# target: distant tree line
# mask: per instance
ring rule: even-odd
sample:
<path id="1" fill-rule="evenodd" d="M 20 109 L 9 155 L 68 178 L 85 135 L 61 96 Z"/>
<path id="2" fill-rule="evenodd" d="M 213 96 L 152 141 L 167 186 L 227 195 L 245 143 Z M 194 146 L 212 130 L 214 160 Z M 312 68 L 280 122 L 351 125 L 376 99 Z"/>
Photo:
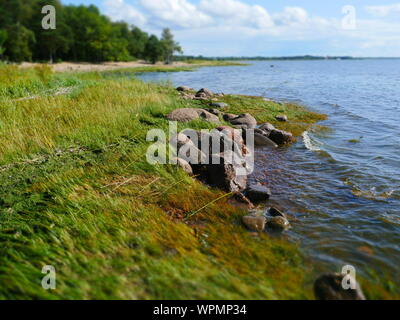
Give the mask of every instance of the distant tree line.
<path id="1" fill-rule="evenodd" d="M 174 40 L 173 35 L 169 29 L 164 29 L 160 39 L 155 35 L 150 35 L 135 26 L 131 26 L 124 22 L 113 22 L 107 17 L 101 14 L 95 5 L 85 6 L 62 5 L 59 0 L 0 0 L 0 60 L 6 60 L 14 62 L 31 61 L 81 61 L 92 62 L 115 61 L 126 61 L 141 59 L 154 63 L 161 60 L 171 64 L 174 53 L 182 53 L 181 47 Z M 44 16 L 41 11 L 45 5 L 53 5 L 56 9 L 56 30 L 44 30 L 42 26 L 42 20 Z"/>
<path id="2" fill-rule="evenodd" d="M 313 56 L 309 55 L 299 56 L 293 56 L 271 57 L 258 56 L 252 57 L 247 56 L 237 57 L 210 57 L 198 56 L 182 55 L 176 58 L 176 60 L 181 61 L 191 61 L 201 60 L 208 61 L 212 60 L 217 61 L 258 61 L 281 60 L 335 60 L 339 59 L 343 60 L 360 59 L 349 56 Z"/>

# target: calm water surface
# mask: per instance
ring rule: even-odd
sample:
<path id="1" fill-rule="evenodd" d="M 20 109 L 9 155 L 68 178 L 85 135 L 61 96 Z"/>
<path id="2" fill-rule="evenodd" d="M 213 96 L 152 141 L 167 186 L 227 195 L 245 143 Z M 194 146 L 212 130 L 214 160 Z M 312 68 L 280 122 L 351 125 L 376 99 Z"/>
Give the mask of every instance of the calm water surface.
<path id="1" fill-rule="evenodd" d="M 354 60 L 350 61 L 289 61 L 255 62 L 245 67 L 222 67 L 202 68 L 195 72 L 167 73 L 150 73 L 139 76 L 146 81 L 170 81 L 175 85 L 186 85 L 196 88 L 206 87 L 217 92 L 259 95 L 278 100 L 299 102 L 315 110 L 329 115 L 329 120 L 320 123 L 331 130 L 323 130 L 316 127 L 305 133 L 298 143 L 290 147 L 273 151 L 266 149 L 257 150 L 257 169 L 251 178 L 267 184 L 273 191 L 272 203 L 290 215 L 293 228 L 289 231 L 288 236 L 299 243 L 315 263 L 316 271 L 338 271 L 346 264 L 352 264 L 364 277 L 385 273 L 396 285 L 400 284 L 400 60 Z"/>

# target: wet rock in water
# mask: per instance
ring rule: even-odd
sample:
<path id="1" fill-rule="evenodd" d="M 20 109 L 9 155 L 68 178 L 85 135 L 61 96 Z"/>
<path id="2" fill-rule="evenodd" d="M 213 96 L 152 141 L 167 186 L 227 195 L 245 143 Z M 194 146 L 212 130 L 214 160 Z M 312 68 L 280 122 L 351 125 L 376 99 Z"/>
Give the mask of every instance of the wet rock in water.
<path id="1" fill-rule="evenodd" d="M 223 115 L 223 119 L 228 122 L 229 122 L 238 117 L 239 116 L 235 114 L 225 113 Z"/>
<path id="2" fill-rule="evenodd" d="M 288 121 L 288 117 L 285 115 L 279 115 L 275 117 L 276 120 L 282 122 L 286 122 Z"/>
<path id="3" fill-rule="evenodd" d="M 270 132 L 269 137 L 272 141 L 279 145 L 283 145 L 288 144 L 294 142 L 294 138 L 292 134 L 289 132 L 288 132 L 281 130 L 280 130 L 275 129 Z"/>
<path id="4" fill-rule="evenodd" d="M 269 140 L 268 134 L 267 134 L 263 131 L 259 129 L 254 129 L 254 142 L 255 146 L 261 147 L 266 146 L 277 148 L 278 146 L 277 144 L 270 139 Z"/>
<path id="5" fill-rule="evenodd" d="M 265 124 L 260 125 L 259 129 L 269 134 L 271 131 L 275 130 L 275 128 L 272 124 L 268 123 L 263 123 Z"/>
<path id="6" fill-rule="evenodd" d="M 244 216 L 242 219 L 243 224 L 250 230 L 253 231 L 261 232 L 264 231 L 266 224 L 266 218 L 261 216 L 260 217 L 254 216 Z"/>
<path id="7" fill-rule="evenodd" d="M 337 273 L 329 273 L 321 276 L 315 281 L 314 286 L 314 292 L 316 299 L 321 300 L 366 300 L 363 292 L 359 284 L 353 279 L 356 285 L 356 289 L 349 289 L 347 290 L 343 288 L 343 280 L 348 284 L 349 279 L 344 279 L 344 277 L 350 277 L 350 275 L 344 275 Z"/>
<path id="8" fill-rule="evenodd" d="M 177 91 L 182 92 L 189 92 L 193 90 L 193 89 L 187 86 L 180 86 L 176 88 Z"/>
<path id="9" fill-rule="evenodd" d="M 251 185 L 246 189 L 245 193 L 246 197 L 250 199 L 250 201 L 254 202 L 255 203 L 266 201 L 271 197 L 271 190 L 268 188 L 264 186 L 260 185 Z"/>
<path id="10" fill-rule="evenodd" d="M 228 104 L 221 102 L 217 102 L 213 103 L 209 106 L 216 108 L 224 108 L 228 107 Z"/>
<path id="11" fill-rule="evenodd" d="M 203 109 L 197 108 L 180 108 L 182 109 L 177 109 L 171 112 L 167 117 L 167 119 L 172 121 L 187 122 L 197 119 L 201 118 L 208 122 L 217 123 L 219 122 L 219 117 Z"/>
<path id="12" fill-rule="evenodd" d="M 275 231 L 282 231 L 286 230 L 290 227 L 290 223 L 289 222 L 286 218 L 279 216 L 275 217 L 274 217 L 269 220 L 268 219 L 267 226 L 270 228 Z"/>
<path id="13" fill-rule="evenodd" d="M 284 213 L 277 209 L 273 207 L 270 207 L 267 211 L 268 214 L 273 217 L 282 217 L 286 219 L 287 219 L 287 217 Z"/>
<path id="14" fill-rule="evenodd" d="M 193 170 L 191 166 L 186 160 L 179 158 L 177 158 L 177 163 L 178 167 L 182 168 L 187 174 L 192 175 L 193 175 Z"/>
<path id="15" fill-rule="evenodd" d="M 200 98 L 204 98 L 208 99 L 213 98 L 211 97 L 215 94 L 212 91 L 206 88 L 204 88 L 200 89 L 196 94 L 196 97 Z"/>
<path id="16" fill-rule="evenodd" d="M 255 118 L 251 115 L 247 113 L 238 116 L 230 121 L 231 124 L 238 128 L 249 129 L 253 129 L 257 126 L 257 122 Z"/>

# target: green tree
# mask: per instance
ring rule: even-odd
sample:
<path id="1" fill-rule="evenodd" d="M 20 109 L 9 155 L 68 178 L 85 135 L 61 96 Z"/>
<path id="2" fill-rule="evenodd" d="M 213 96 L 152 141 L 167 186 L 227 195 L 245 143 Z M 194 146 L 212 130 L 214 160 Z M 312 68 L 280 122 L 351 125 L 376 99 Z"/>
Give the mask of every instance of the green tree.
<path id="1" fill-rule="evenodd" d="M 32 61 L 32 47 L 35 42 L 35 37 L 34 33 L 18 23 L 17 24 L 10 26 L 8 30 L 8 38 L 5 44 L 6 48 L 6 54 L 11 61 L 19 62 L 28 61 Z"/>
<path id="2" fill-rule="evenodd" d="M 141 29 L 135 26 L 133 26 L 128 37 L 128 50 L 130 54 L 133 58 L 140 59 L 144 59 L 145 57 L 145 53 L 146 45 L 149 39 L 149 37 L 147 33 L 142 31 Z"/>
<path id="3" fill-rule="evenodd" d="M 5 43 L 8 37 L 7 31 L 5 30 L 0 30 L 0 58 L 1 60 L 5 51 L 4 43 Z"/>
<path id="4" fill-rule="evenodd" d="M 165 28 L 162 33 L 161 42 L 163 49 L 164 60 L 166 64 L 169 64 L 173 62 L 173 56 L 175 52 L 182 53 L 183 53 L 182 49 L 179 43 L 175 42 L 174 37 L 170 29 L 169 28 Z"/>
<path id="5" fill-rule="evenodd" d="M 147 60 L 154 64 L 163 56 L 163 46 L 161 42 L 155 35 L 151 35 L 146 45 L 145 50 L 145 56 L 146 60 Z"/>

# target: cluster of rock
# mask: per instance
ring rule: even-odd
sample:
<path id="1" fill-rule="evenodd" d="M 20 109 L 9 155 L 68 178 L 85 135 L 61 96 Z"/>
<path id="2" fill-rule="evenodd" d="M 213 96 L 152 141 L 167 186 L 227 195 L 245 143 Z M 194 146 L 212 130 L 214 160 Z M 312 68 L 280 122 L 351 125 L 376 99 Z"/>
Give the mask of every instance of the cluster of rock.
<path id="1" fill-rule="evenodd" d="M 267 229 L 274 231 L 281 232 L 290 228 L 290 224 L 285 214 L 275 208 L 270 208 L 264 213 L 260 213 L 256 211 L 251 211 L 249 215 L 243 217 L 242 220 L 243 223 L 250 231 L 261 232 L 265 231 Z"/>
<path id="2" fill-rule="evenodd" d="M 176 89 L 181 93 L 181 95 L 184 99 L 193 100 L 213 100 L 217 102 L 218 98 L 225 96 L 223 95 L 225 94 L 221 93 L 216 94 L 210 90 L 206 88 L 203 88 L 196 92 L 195 90 L 186 86 L 181 86 Z"/>
<path id="3" fill-rule="evenodd" d="M 209 133 L 192 130 L 188 130 L 171 139 L 171 145 L 175 146 L 177 155 L 177 163 L 183 170 L 189 174 L 195 175 L 208 184 L 235 193 L 236 199 L 247 204 L 249 208 L 254 208 L 254 203 L 265 202 L 271 197 L 271 191 L 264 186 L 248 184 L 247 177 L 250 169 L 245 157 L 250 155 L 251 151 L 247 149 L 246 140 L 251 134 L 254 138 L 254 145 L 262 147 L 268 146 L 276 148 L 280 145 L 290 144 L 294 139 L 291 133 L 276 129 L 271 123 L 265 123 L 258 126 L 256 119 L 249 113 L 239 115 L 221 111 L 228 106 L 225 102 L 211 102 L 217 96 L 211 91 L 204 88 L 195 93 L 193 89 L 186 87 L 178 87 L 177 90 L 185 97 L 203 100 L 210 100 L 210 107 L 206 109 L 200 108 L 183 108 L 172 111 L 167 117 L 170 121 L 188 122 L 199 119 L 212 123 L 221 124 L 223 120 L 231 126 L 221 126 Z M 273 213 L 269 219 L 252 215 L 244 217 L 243 222 L 248 226 L 255 224 L 257 231 L 265 230 L 265 225 L 275 230 L 285 230 L 290 226 L 287 218 L 279 211 L 271 209 L 267 212 Z M 214 152 L 211 147 L 214 143 L 218 144 L 222 152 Z"/>
<path id="4" fill-rule="evenodd" d="M 177 135 L 170 140 L 170 144 L 175 147 L 179 166 L 188 173 L 195 175 L 208 184 L 225 190 L 229 192 L 240 192 L 246 189 L 247 183 L 247 175 L 250 170 L 246 157 L 251 155 L 245 144 L 241 132 L 233 128 L 221 126 L 210 132 L 187 130 Z"/>

